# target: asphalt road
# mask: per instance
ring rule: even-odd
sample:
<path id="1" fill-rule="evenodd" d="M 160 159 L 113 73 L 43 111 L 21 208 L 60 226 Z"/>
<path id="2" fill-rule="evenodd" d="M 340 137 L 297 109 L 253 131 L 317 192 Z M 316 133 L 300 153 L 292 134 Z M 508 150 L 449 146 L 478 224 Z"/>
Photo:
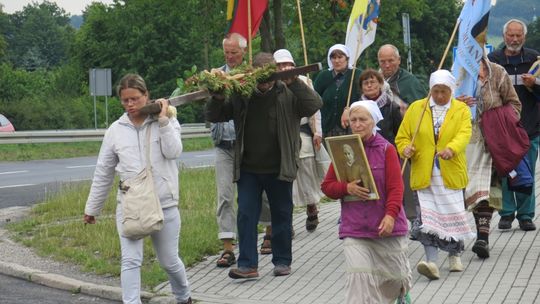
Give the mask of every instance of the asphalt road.
<path id="1" fill-rule="evenodd" d="M 0 208 L 16 206 L 30 206 L 44 199 L 48 195 L 56 193 L 63 185 L 74 182 L 87 181 L 92 179 L 97 157 L 82 157 L 77 158 L 46 160 L 41 160 L 21 162 L 0 162 Z M 215 153 L 212 149 L 206 151 L 188 152 L 184 152 L 179 159 L 179 167 L 193 168 L 207 166 L 213 166 L 215 162 Z"/>
<path id="2" fill-rule="evenodd" d="M 67 291 L 51 288 L 9 276 L 0 275 L 0 304 L 74 304 L 83 303 L 116 304 L 121 303 L 118 302 L 82 294 L 73 294 Z"/>

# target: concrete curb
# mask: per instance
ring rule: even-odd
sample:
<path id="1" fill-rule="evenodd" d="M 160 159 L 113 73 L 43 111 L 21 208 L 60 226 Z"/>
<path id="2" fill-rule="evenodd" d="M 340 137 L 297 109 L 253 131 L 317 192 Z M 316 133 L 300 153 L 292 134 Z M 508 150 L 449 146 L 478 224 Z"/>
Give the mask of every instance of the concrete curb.
<path id="1" fill-rule="evenodd" d="M 82 293 L 87 295 L 99 297 L 117 301 L 122 301 L 122 291 L 120 287 L 101 285 L 86 282 L 53 273 L 48 273 L 43 271 L 30 268 L 17 264 L 0 261 L 0 273 L 25 280 L 42 285 L 53 288 L 69 291 L 73 293 Z M 163 304 L 174 303 L 174 297 L 142 291 L 141 294 L 141 298 L 146 301 L 153 304 Z"/>

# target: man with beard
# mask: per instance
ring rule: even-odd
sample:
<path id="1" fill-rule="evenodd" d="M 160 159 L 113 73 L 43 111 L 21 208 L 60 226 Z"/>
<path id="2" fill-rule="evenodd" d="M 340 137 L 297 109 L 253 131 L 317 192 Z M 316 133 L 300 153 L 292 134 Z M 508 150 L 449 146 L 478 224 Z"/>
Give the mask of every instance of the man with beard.
<path id="1" fill-rule="evenodd" d="M 523 47 L 526 39 L 527 29 L 526 24 L 519 20 L 515 19 L 511 19 L 503 26 L 503 35 L 505 47 L 488 55 L 490 61 L 500 64 L 505 68 L 511 79 L 520 101 L 522 105 L 521 117 L 521 121 L 528 134 L 530 141 L 530 146 L 527 156 L 530 164 L 533 169 L 533 180 L 534 178 L 534 168 L 538 157 L 538 153 L 540 126 L 540 116 L 538 103 L 540 100 L 540 80 L 529 73 L 529 70 L 540 54 L 538 51 Z M 534 193 L 529 195 L 508 190 L 508 180 L 504 177 L 503 184 L 503 207 L 499 212 L 501 218 L 498 225 L 498 229 L 505 230 L 511 229 L 513 220 L 518 219 L 520 229 L 526 231 L 535 230 L 536 227 L 532 220 L 535 214 L 535 197 Z"/>

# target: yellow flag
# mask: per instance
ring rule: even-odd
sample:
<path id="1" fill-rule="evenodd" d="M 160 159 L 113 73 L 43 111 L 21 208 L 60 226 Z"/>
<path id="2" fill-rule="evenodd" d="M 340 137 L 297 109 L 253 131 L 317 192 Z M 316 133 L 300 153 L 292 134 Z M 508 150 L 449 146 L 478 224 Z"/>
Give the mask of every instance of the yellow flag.
<path id="1" fill-rule="evenodd" d="M 232 20 L 233 16 L 234 9 L 235 5 L 235 0 L 228 0 L 227 5 L 227 19 L 225 20 Z"/>

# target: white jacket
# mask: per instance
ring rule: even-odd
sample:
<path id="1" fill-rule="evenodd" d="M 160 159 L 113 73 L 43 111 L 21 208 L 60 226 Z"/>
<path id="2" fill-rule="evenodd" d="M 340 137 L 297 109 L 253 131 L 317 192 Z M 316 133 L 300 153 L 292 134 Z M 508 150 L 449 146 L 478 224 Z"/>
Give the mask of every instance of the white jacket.
<path id="1" fill-rule="evenodd" d="M 151 127 L 150 150 L 150 156 L 155 188 L 158 194 L 162 208 L 165 208 L 178 205 L 179 194 L 178 171 L 176 160 L 182 152 L 181 131 L 180 125 L 176 118 L 169 119 L 169 122 L 162 127 L 157 119 L 149 116 L 140 127 L 136 128 L 125 113 L 111 125 L 105 134 L 98 158 L 90 193 L 85 208 L 85 214 L 95 216 L 99 214 L 107 197 L 115 176 L 115 170 L 122 181 L 135 176 L 146 167 L 145 145 L 147 128 Z M 122 192 L 117 190 L 117 201 L 122 202 Z"/>

